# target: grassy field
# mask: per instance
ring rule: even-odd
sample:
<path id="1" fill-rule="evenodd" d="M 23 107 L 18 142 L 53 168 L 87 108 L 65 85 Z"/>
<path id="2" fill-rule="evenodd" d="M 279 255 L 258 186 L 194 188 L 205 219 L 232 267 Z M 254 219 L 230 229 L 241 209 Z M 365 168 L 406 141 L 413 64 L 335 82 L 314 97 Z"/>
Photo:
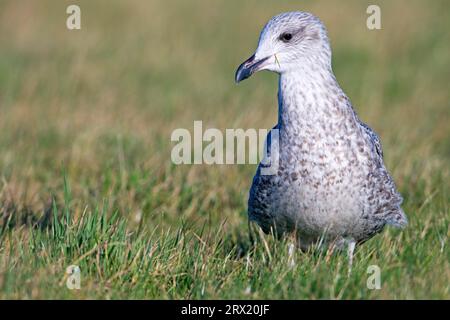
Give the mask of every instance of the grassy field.
<path id="1" fill-rule="evenodd" d="M 0 0 L 0 298 L 39 299 L 70 298 L 152 299 L 193 298 L 349 299 L 358 298 L 381 299 L 450 299 L 449 201 L 450 157 L 450 14 L 447 1 L 376 1 L 382 9 L 382 30 L 370 31 L 366 28 L 366 7 L 374 1 L 164 1 L 160 0 L 106 1 L 26 1 Z M 177 128 L 193 128 L 193 120 L 203 120 L 204 127 L 229 128 L 271 128 L 276 122 L 276 75 L 264 72 L 236 87 L 233 77 L 236 67 L 254 51 L 260 29 L 273 14 L 290 10 L 306 10 L 317 14 L 327 25 L 332 43 L 334 72 L 361 117 L 382 136 L 386 164 L 405 199 L 403 207 L 411 223 L 404 231 L 388 229 L 365 244 L 356 253 L 352 274 L 347 278 L 347 256 L 315 252 L 288 254 L 288 240 L 276 241 L 269 236 L 262 236 L 251 246 L 247 231 L 246 202 L 255 165 L 172 165 L 170 133 Z M 75 2 L 81 6 L 82 30 L 66 30 L 66 6 Z M 81 268 L 81 290 L 69 290 L 65 284 L 65 269 L 73 263 Z M 370 264 L 381 268 L 381 290 L 369 290 L 366 285 Z"/>

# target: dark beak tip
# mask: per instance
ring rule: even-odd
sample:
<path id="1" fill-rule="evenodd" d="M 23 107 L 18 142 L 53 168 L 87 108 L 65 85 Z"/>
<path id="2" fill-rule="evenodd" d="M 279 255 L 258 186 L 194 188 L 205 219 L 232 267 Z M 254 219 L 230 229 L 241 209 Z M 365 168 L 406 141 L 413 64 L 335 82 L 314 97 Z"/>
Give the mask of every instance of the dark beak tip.
<path id="1" fill-rule="evenodd" d="M 235 75 L 234 79 L 235 77 L 235 83 L 237 84 L 243 80 L 242 77 L 242 65 L 240 65 L 236 71 Z"/>
<path id="2" fill-rule="evenodd" d="M 236 79 L 234 79 L 236 84 L 237 84 L 241 81 L 240 80 L 238 76 L 238 74 L 237 71 L 234 78 Z"/>
<path id="3" fill-rule="evenodd" d="M 245 61 L 244 63 L 240 65 L 236 71 L 235 76 L 235 83 L 237 84 L 244 80 L 248 78 L 251 74 L 250 70 L 245 66 Z"/>
<path id="4" fill-rule="evenodd" d="M 235 75 L 235 83 L 238 84 L 243 80 L 244 80 L 241 76 L 240 72 L 238 71 L 240 70 L 238 70 Z"/>
<path id="5" fill-rule="evenodd" d="M 235 75 L 235 82 L 238 83 L 248 78 L 253 74 L 259 70 L 261 66 L 268 58 L 261 59 L 257 61 L 255 61 L 255 55 L 252 55 L 252 56 L 241 64 L 238 68 Z"/>

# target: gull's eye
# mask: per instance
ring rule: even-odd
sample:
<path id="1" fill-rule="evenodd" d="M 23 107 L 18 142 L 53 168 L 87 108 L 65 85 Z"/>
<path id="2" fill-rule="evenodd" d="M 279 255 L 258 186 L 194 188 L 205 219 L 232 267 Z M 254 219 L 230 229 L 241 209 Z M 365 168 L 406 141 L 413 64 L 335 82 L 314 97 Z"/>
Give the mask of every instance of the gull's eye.
<path id="1" fill-rule="evenodd" d="M 282 33 L 280 37 L 279 37 L 281 41 L 285 42 L 289 42 L 292 38 L 292 34 L 290 33 L 283 33 L 283 35 Z"/>

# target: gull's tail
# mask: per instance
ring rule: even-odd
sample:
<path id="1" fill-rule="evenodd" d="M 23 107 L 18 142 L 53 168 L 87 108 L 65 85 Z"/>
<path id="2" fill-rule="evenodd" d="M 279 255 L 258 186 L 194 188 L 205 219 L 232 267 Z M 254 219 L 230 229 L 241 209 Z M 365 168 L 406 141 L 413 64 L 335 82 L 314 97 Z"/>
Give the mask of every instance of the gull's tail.
<path id="1" fill-rule="evenodd" d="M 400 207 L 399 209 L 391 214 L 387 220 L 387 224 L 391 225 L 398 228 L 402 228 L 402 229 L 406 227 L 408 223 L 408 220 L 405 213 L 404 212 Z"/>

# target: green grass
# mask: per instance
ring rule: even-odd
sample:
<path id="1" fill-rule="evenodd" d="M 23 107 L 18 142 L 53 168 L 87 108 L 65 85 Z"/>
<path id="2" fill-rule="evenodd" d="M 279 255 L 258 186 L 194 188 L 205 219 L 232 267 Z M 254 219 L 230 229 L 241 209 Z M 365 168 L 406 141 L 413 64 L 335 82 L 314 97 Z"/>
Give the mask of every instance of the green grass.
<path id="1" fill-rule="evenodd" d="M 5 1 L 0 2 L 0 298 L 32 299 L 78 298 L 173 299 L 193 298 L 348 299 L 357 298 L 450 299 L 449 207 L 450 111 L 448 88 L 450 77 L 450 19 L 446 1 L 381 1 L 383 30 L 369 32 L 365 26 L 367 3 L 360 1 L 308 1 L 301 5 L 296 1 L 279 3 L 255 0 L 240 2 L 175 1 L 169 6 L 165 1 L 78 1 L 82 10 L 82 30 L 74 32 L 65 29 L 65 8 L 71 1 Z M 276 121 L 276 75 L 262 73 L 236 87 L 233 82 L 234 68 L 254 51 L 260 27 L 275 13 L 296 9 L 313 11 L 327 24 L 332 42 L 334 70 L 339 81 L 351 99 L 360 117 L 381 135 L 386 163 L 405 199 L 403 207 L 411 223 L 403 231 L 388 228 L 358 249 L 351 275 L 347 275 L 347 256 L 316 251 L 288 253 L 289 238 L 281 241 L 260 234 L 254 245 L 248 240 L 246 201 L 255 166 L 174 166 L 170 160 L 170 133 L 176 128 L 193 128 L 193 120 L 203 120 L 205 126 L 221 128 L 271 128 Z M 81 268 L 81 290 L 68 290 L 65 284 L 67 266 L 75 264 Z M 381 290 L 369 290 L 366 285 L 370 264 L 381 268 Z"/>

